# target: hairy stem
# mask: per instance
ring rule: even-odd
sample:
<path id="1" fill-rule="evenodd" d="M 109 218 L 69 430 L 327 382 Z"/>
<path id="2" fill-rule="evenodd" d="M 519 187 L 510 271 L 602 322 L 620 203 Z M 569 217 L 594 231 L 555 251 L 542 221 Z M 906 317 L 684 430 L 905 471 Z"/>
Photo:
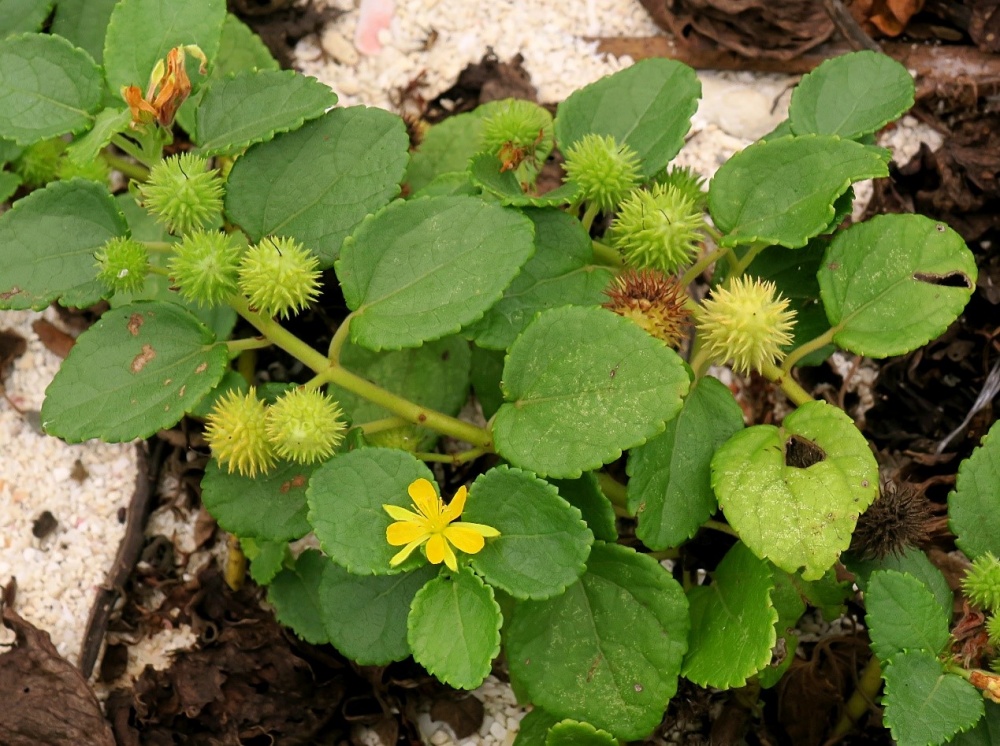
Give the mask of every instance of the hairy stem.
<path id="1" fill-rule="evenodd" d="M 785 359 L 782 365 L 781 370 L 786 373 L 790 372 L 793 366 L 804 357 L 828 344 L 832 343 L 834 335 L 840 330 L 840 326 L 835 326 L 811 340 L 795 348 Z"/>
<path id="2" fill-rule="evenodd" d="M 720 521 L 711 519 L 706 521 L 702 525 L 703 528 L 707 528 L 724 533 L 739 538 L 739 534 L 729 525 Z"/>
<path id="3" fill-rule="evenodd" d="M 874 706 L 874 702 L 882 683 L 880 665 L 876 656 L 872 655 L 861 673 L 854 691 L 845 706 L 841 717 L 825 745 L 829 746 L 838 742 L 850 732 L 864 713 Z"/>
<path id="4" fill-rule="evenodd" d="M 397 416 L 392 416 L 368 422 L 358 426 L 366 436 L 389 430 L 392 430 L 410 424 L 409 421 Z"/>
<path id="5" fill-rule="evenodd" d="M 341 351 L 348 338 L 350 322 L 353 314 L 348 314 L 337 329 L 331 340 L 328 350 L 327 356 L 330 362 L 335 365 L 339 365 Z"/>
<path id="6" fill-rule="evenodd" d="M 592 241 L 594 258 L 597 263 L 620 269 L 626 266 L 624 261 L 618 251 L 604 243 L 594 240 Z"/>
<path id="7" fill-rule="evenodd" d="M 260 349 L 271 346 L 271 342 L 263 336 L 252 337 L 236 340 L 230 340 L 225 343 L 232 358 L 246 350 Z"/>
<path id="8" fill-rule="evenodd" d="M 581 222 L 585 230 L 589 233 L 593 223 L 599 212 L 599 208 L 596 204 L 590 203 L 587 207 L 581 219 Z"/>
<path id="9" fill-rule="evenodd" d="M 630 517 L 627 507 L 627 487 L 605 472 L 596 472 L 596 475 L 600 489 L 612 504 L 616 515 L 620 517 Z"/>
<path id="10" fill-rule="evenodd" d="M 136 163 L 105 150 L 100 153 L 101 157 L 109 167 L 120 172 L 127 177 L 136 181 L 143 182 L 148 181 L 149 169 L 140 163 Z"/>
<path id="11" fill-rule="evenodd" d="M 417 458 L 424 461 L 447 463 L 453 465 L 459 465 L 476 459 L 490 451 L 485 448 L 480 447 L 471 449 L 455 454 L 446 454 L 430 452 L 415 452 L 413 455 Z"/>
<path id="12" fill-rule="evenodd" d="M 737 262 L 733 269 L 732 276 L 736 277 L 742 275 L 759 253 L 770 245 L 766 243 L 758 243 L 752 245 L 742 259 Z"/>
<path id="13" fill-rule="evenodd" d="M 760 372 L 764 377 L 780 386 L 781 388 L 791 401 L 798 406 L 814 400 L 794 379 L 790 373 L 777 368 L 773 363 L 767 363 L 761 368 Z"/>
<path id="14" fill-rule="evenodd" d="M 687 270 L 681 278 L 680 283 L 685 288 L 705 271 L 707 268 L 727 254 L 731 254 L 731 250 L 727 247 L 718 247 L 706 254 Z"/>

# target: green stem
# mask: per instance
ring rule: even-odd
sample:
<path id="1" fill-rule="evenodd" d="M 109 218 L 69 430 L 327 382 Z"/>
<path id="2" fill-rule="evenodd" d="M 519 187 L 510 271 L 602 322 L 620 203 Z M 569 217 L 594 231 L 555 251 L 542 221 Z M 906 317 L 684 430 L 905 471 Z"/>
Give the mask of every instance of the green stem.
<path id="1" fill-rule="evenodd" d="M 253 385 L 255 381 L 257 355 L 255 350 L 245 350 L 237 357 L 237 372 L 241 375 L 248 385 Z"/>
<path id="2" fill-rule="evenodd" d="M 366 436 L 374 434 L 388 430 L 392 430 L 409 424 L 408 420 L 399 417 L 393 416 L 371 421 L 358 426 Z"/>
<path id="3" fill-rule="evenodd" d="M 711 529 L 739 538 L 739 535 L 732 527 L 725 523 L 712 519 L 705 521 L 702 525 L 702 527 Z"/>
<path id="4" fill-rule="evenodd" d="M 733 269 L 732 276 L 736 277 L 742 275 L 747 268 L 762 250 L 770 245 L 766 243 L 758 243 L 751 246 L 743 258 L 736 263 Z"/>
<path id="5" fill-rule="evenodd" d="M 413 455 L 420 460 L 452 464 L 457 465 L 471 461 L 489 452 L 486 448 L 481 447 L 468 450 L 455 454 L 446 454 L 427 452 L 415 452 Z"/>
<path id="6" fill-rule="evenodd" d="M 405 419 L 409 422 L 430 428 L 438 432 L 470 443 L 475 446 L 492 450 L 492 434 L 487 430 L 414 403 L 388 391 L 337 365 L 333 365 L 326 357 L 273 320 L 250 309 L 245 297 L 235 294 L 229 298 L 230 305 L 245 319 L 273 343 L 296 358 L 320 375 L 321 382 L 333 383 L 364 398 Z"/>
<path id="7" fill-rule="evenodd" d="M 348 314 L 342 322 L 334 334 L 329 346 L 327 356 L 332 365 L 339 365 L 341 351 L 348 338 L 350 322 L 353 314 Z"/>
<path id="8" fill-rule="evenodd" d="M 789 373 L 794 365 L 804 357 L 828 344 L 832 343 L 834 335 L 840 331 L 840 326 L 835 326 L 811 340 L 795 348 L 785 359 L 781 367 L 782 372 Z"/>
<path id="9" fill-rule="evenodd" d="M 627 487 L 605 472 L 596 472 L 597 477 L 600 489 L 614 506 L 627 510 Z"/>
<path id="10" fill-rule="evenodd" d="M 149 264 L 147 267 L 147 274 L 157 275 L 163 277 L 169 278 L 171 275 L 170 271 L 166 268 L 153 264 Z"/>
<path id="11" fill-rule="evenodd" d="M 681 279 L 680 283 L 682 287 L 686 287 L 711 265 L 727 254 L 732 253 L 728 247 L 718 247 L 707 254 L 700 259 L 685 272 Z"/>
<path id="12" fill-rule="evenodd" d="M 621 269 L 626 266 L 624 261 L 618 251 L 604 243 L 595 240 L 592 242 L 593 248 L 594 258 L 597 263 Z"/>
<path id="13" fill-rule="evenodd" d="M 649 552 L 647 555 L 658 561 L 666 559 L 675 559 L 679 558 L 680 554 L 679 548 L 671 548 L 669 549 Z"/>
<path id="14" fill-rule="evenodd" d="M 789 399 L 798 406 L 814 400 L 794 379 L 790 372 L 786 372 L 777 368 L 773 363 L 767 363 L 761 368 L 760 372 L 765 378 L 779 385 Z"/>
<path id="15" fill-rule="evenodd" d="M 704 376 L 706 371 L 711 363 L 707 348 L 699 347 L 694 353 L 689 363 L 697 380 Z"/>
<path id="16" fill-rule="evenodd" d="M 717 228 L 705 221 L 702 228 L 705 232 L 717 245 L 721 242 L 723 235 Z"/>
<path id="17" fill-rule="evenodd" d="M 133 162 L 109 152 L 106 150 L 100 153 L 101 157 L 109 167 L 122 173 L 127 177 L 140 182 L 148 181 L 149 169 L 141 164 Z"/>
<path id="18" fill-rule="evenodd" d="M 585 230 L 589 233 L 593 223 L 599 212 L 599 208 L 596 204 L 590 203 L 587 207 L 581 219 L 581 222 Z"/>
<path id="19" fill-rule="evenodd" d="M 230 340 L 225 343 L 232 358 L 246 350 L 260 349 L 271 346 L 271 342 L 263 337 L 251 337 L 237 340 Z"/>
<path id="20" fill-rule="evenodd" d="M 140 241 L 141 244 L 146 247 L 149 251 L 157 253 L 166 253 L 171 252 L 177 248 L 175 243 L 159 241 Z"/>
<path id="21" fill-rule="evenodd" d="M 145 163 L 146 157 L 143 153 L 140 147 L 121 134 L 115 134 L 112 139 L 112 143 L 121 150 L 134 158 L 141 163 L 137 164 L 137 167 L 146 168 L 148 177 L 148 168 L 149 164 Z"/>
<path id="22" fill-rule="evenodd" d="M 841 717 L 826 744 L 832 744 L 837 742 L 847 735 L 855 726 L 859 719 L 873 706 L 882 682 L 880 665 L 877 657 L 872 655 L 861 673 L 854 691 L 845 706 Z"/>

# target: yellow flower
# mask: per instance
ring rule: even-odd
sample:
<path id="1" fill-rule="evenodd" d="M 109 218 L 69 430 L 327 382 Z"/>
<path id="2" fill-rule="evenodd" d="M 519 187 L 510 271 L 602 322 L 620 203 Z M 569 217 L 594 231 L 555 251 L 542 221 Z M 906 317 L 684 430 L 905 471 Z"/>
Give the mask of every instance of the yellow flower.
<path id="1" fill-rule="evenodd" d="M 464 486 L 459 489 L 450 503 L 446 507 L 429 480 L 420 478 L 410 484 L 407 490 L 418 512 L 391 505 L 383 505 L 384 510 L 397 521 L 387 528 L 386 535 L 388 543 L 393 546 L 406 546 L 390 560 L 390 565 L 394 567 L 404 562 L 416 548 L 426 542 L 426 558 L 433 564 L 439 564 L 443 561 L 452 571 L 457 570 L 457 560 L 451 545 L 468 554 L 474 554 L 482 550 L 485 544 L 485 537 L 498 537 L 500 532 L 489 526 L 473 523 L 450 525 L 460 517 L 465 506 L 467 491 Z"/>

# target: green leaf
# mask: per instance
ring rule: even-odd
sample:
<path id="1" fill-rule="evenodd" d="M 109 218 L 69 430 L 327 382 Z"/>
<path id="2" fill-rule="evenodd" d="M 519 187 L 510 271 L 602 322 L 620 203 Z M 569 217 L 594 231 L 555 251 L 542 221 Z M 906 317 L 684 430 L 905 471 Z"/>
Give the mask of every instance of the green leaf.
<path id="1" fill-rule="evenodd" d="M 855 181 L 888 176 L 887 164 L 878 154 L 858 143 L 833 136 L 786 137 L 753 144 L 731 158 L 718 170 L 710 185 L 708 201 L 713 221 L 724 234 L 721 244 L 727 246 L 758 243 L 777 244 L 792 248 L 804 247 L 811 238 L 826 230 L 836 214 L 834 203 Z"/>
<path id="2" fill-rule="evenodd" d="M 628 320 L 603 309 L 574 306 L 545 311 L 532 322 L 512 345 L 504 367 L 503 390 L 507 401 L 495 415 L 493 430 L 497 452 L 511 463 L 544 476 L 572 478 L 618 458 L 624 450 L 635 447 L 663 431 L 666 422 L 678 413 L 690 382 L 681 361 L 675 352 Z"/>
<path id="3" fill-rule="evenodd" d="M 25 147 L 41 140 L 69 133 L 77 133 L 89 127 L 93 121 L 93 114 L 100 108 L 102 96 L 102 81 L 100 69 L 89 55 L 59 36 L 28 33 L 0 41 L 0 137 L 8 138 Z"/>
<path id="4" fill-rule="evenodd" d="M 401 547 L 390 546 L 386 539 L 386 530 L 393 521 L 381 506 L 389 504 L 413 510 L 407 487 L 419 477 L 434 482 L 434 476 L 426 466 L 410 454 L 396 449 L 364 448 L 336 456 L 322 464 L 311 477 L 307 491 L 309 518 L 322 549 L 332 560 L 354 574 L 363 575 L 393 575 L 427 563 L 422 554 L 415 552 L 405 563 L 393 568 L 388 564 Z"/>
<path id="5" fill-rule="evenodd" d="M 807 601 L 809 605 L 819 610 L 825 620 L 832 621 L 845 613 L 845 603 L 846 599 L 853 596 L 852 584 L 846 581 L 838 581 L 836 568 L 831 568 L 821 579 L 814 581 L 804 581 L 796 575 L 788 576 L 802 597 Z"/>
<path id="6" fill-rule="evenodd" d="M 545 742 L 549 729 L 561 720 L 539 707 L 535 707 L 521 719 L 516 737 L 513 746 L 546 746 Z"/>
<path id="7" fill-rule="evenodd" d="M 959 466 L 955 490 L 948 495 L 949 526 L 957 538 L 956 543 L 969 558 L 974 559 L 988 552 L 1000 556 L 1000 423 L 994 423 L 970 457 Z"/>
<path id="8" fill-rule="evenodd" d="M 407 658 L 411 653 L 407 638 L 407 618 L 415 595 L 438 574 L 438 567 L 424 566 L 413 571 L 390 576 L 356 576 L 329 561 L 320 582 L 319 596 L 325 628 L 330 642 L 343 654 L 359 665 L 383 665 Z"/>
<path id="9" fill-rule="evenodd" d="M 77 139 L 68 146 L 66 153 L 69 159 L 80 166 L 86 166 L 98 159 L 101 150 L 110 143 L 115 134 L 125 131 L 131 123 L 131 114 L 129 109 L 107 108 L 97 114 L 93 127 L 84 136 Z"/>
<path id="10" fill-rule="evenodd" d="M 492 417 L 503 403 L 503 395 L 500 386 L 505 356 L 501 351 L 487 350 L 473 345 L 470 379 L 476 398 L 482 406 L 484 417 L 488 419 Z"/>
<path id="11" fill-rule="evenodd" d="M 365 216 L 383 206 L 399 192 L 399 185 L 407 160 L 408 139 L 403 123 L 397 116 L 375 108 L 353 107 L 335 109 L 295 130 L 250 148 L 235 164 L 228 179 L 225 206 L 227 215 L 244 229 L 255 242 L 268 235 L 290 236 L 296 238 L 319 256 L 323 267 L 332 266 L 344 239 Z"/>
<path id="12" fill-rule="evenodd" d="M 418 149 L 413 154 L 406 172 L 405 180 L 413 192 L 422 189 L 439 176 L 458 172 L 465 173 L 470 159 L 480 151 L 482 144 L 482 134 L 483 120 L 494 111 L 499 102 L 492 102 L 479 107 L 474 111 L 456 115 L 430 127 L 425 134 Z"/>
<path id="13" fill-rule="evenodd" d="M 859 51 L 826 60 L 802 79 L 793 91 L 789 108 L 789 121 L 792 131 L 798 135 L 810 134 L 833 135 L 854 139 L 877 131 L 906 112 L 914 104 L 914 85 L 912 77 L 903 65 L 888 56 L 870 51 Z"/>
<path id="14" fill-rule="evenodd" d="M 535 233 L 535 252 L 505 292 L 502 299 L 486 312 L 485 316 L 466 330 L 481 348 L 506 350 L 539 311 L 568 305 L 599 306 L 608 299 L 603 292 L 615 275 L 611 268 L 594 265 L 591 239 L 578 219 L 560 210 L 550 209 L 528 209 L 523 213 L 533 221 Z"/>
<path id="15" fill-rule="evenodd" d="M 953 746 L 993 746 L 1000 742 L 1000 705 L 986 700 L 985 705 L 985 714 L 972 729 L 958 734 L 949 742 Z"/>
<path id="16" fill-rule="evenodd" d="M 601 490 L 596 475 L 592 472 L 587 472 L 577 479 L 569 480 L 549 480 L 552 485 L 556 487 L 560 495 L 571 505 L 580 510 L 584 520 L 596 539 L 608 542 L 616 542 L 618 537 L 614 507 Z"/>
<path id="17" fill-rule="evenodd" d="M 835 329 L 834 342 L 841 347 L 857 354 L 880 357 L 902 354 L 917 348 L 941 334 L 959 316 L 976 286 L 977 270 L 974 257 L 958 234 L 944 224 L 918 214 L 880 215 L 839 233 L 830 245 L 817 276 L 828 319 Z"/>
<path id="18" fill-rule="evenodd" d="M 880 560 L 862 560 L 850 553 L 845 553 L 843 559 L 846 566 L 855 576 L 855 582 L 862 592 L 866 592 L 870 575 L 876 570 L 894 570 L 918 578 L 933 594 L 939 606 L 951 609 L 954 599 L 954 595 L 942 573 L 921 550 L 910 548 L 900 555 L 891 554 Z"/>
<path id="19" fill-rule="evenodd" d="M 777 614 L 777 619 L 774 624 L 776 643 L 771 652 L 769 664 L 757 672 L 757 679 L 763 689 L 772 688 L 791 666 L 799 640 L 796 628 L 798 621 L 806 610 L 806 605 L 794 581 L 797 578 L 770 565 L 774 587 L 770 595 L 770 602 Z"/>
<path id="20" fill-rule="evenodd" d="M 257 541 L 251 538 L 240 538 L 240 545 L 243 552 L 250 561 L 249 573 L 253 580 L 260 585 L 268 585 L 282 569 L 285 560 L 291 557 L 287 542 Z"/>
<path id="21" fill-rule="evenodd" d="M 319 117 L 337 103 L 337 96 L 325 85 L 313 78 L 290 71 L 244 71 L 220 80 L 214 80 L 205 87 L 197 111 L 197 134 L 198 152 L 204 155 L 228 155 L 237 153 L 254 143 L 270 141 L 277 134 L 297 129 L 306 121 Z"/>
<path id="22" fill-rule="evenodd" d="M 226 17 L 226 4 L 224 0 L 122 0 L 114 7 L 107 29 L 104 48 L 104 68 L 109 90 L 116 92 L 123 86 L 135 85 L 145 90 L 151 73 L 158 61 L 164 59 L 172 48 L 183 45 L 198 45 L 211 63 L 219 48 L 221 30 Z"/>
<path id="23" fill-rule="evenodd" d="M 354 311 L 350 327 L 352 341 L 374 350 L 410 347 L 457 332 L 465 325 L 477 320 L 498 300 L 534 250 L 532 222 L 514 210 L 507 210 L 472 197 L 440 197 L 396 202 L 364 221 L 345 242 L 336 269 L 348 307 Z"/>
<path id="24" fill-rule="evenodd" d="M 491 588 L 466 568 L 455 573 L 442 575 L 429 582 L 417 592 L 410 608 L 407 638 L 415 660 L 441 681 L 461 689 L 476 689 L 491 672 L 491 662 L 500 653 L 500 631 L 502 617 Z"/>
<path id="25" fill-rule="evenodd" d="M 252 478 L 222 470 L 214 459 L 207 465 L 202 482 L 202 503 L 223 529 L 243 538 L 274 542 L 294 540 L 305 536 L 311 529 L 307 519 L 306 488 L 316 467 L 282 461 L 272 472 Z"/>
<path id="26" fill-rule="evenodd" d="M 515 171 L 500 172 L 501 163 L 493 153 L 481 153 L 474 156 L 469 163 L 469 176 L 472 183 L 498 198 L 502 205 L 524 207 L 555 207 L 572 203 L 581 189 L 577 184 L 567 183 L 542 195 L 533 195 L 525 193 Z"/>
<path id="27" fill-rule="evenodd" d="M 280 66 L 258 35 L 232 13 L 227 13 L 222 28 L 219 47 L 209 79 L 214 80 L 230 74 L 248 70 L 278 70 Z"/>
<path id="28" fill-rule="evenodd" d="M 588 723 L 567 719 L 552 726 L 546 737 L 545 746 L 619 746 L 619 741 L 606 731 L 595 728 Z"/>
<path id="29" fill-rule="evenodd" d="M 63 36 L 76 46 L 86 51 L 100 65 L 103 61 L 103 51 L 107 27 L 113 10 L 119 0 L 56 0 L 56 10 L 51 29 L 52 33 Z"/>
<path id="30" fill-rule="evenodd" d="M 418 190 L 412 193 L 412 198 L 444 196 L 475 196 L 480 194 L 481 190 L 473 184 L 467 172 L 452 172 L 439 175 Z"/>
<path id="31" fill-rule="evenodd" d="M 885 721 L 899 746 L 923 746 L 942 743 L 961 730 L 969 729 L 982 717 L 984 710 L 983 700 L 978 690 L 958 674 L 945 673 L 941 663 L 930 652 L 914 651 L 897 655 L 885 669 L 883 675 L 886 685 L 882 701 Z"/>
<path id="32" fill-rule="evenodd" d="M 487 540 L 485 547 L 471 558 L 471 567 L 491 585 L 501 589 L 518 599 L 543 599 L 558 595 L 583 574 L 594 536 L 582 520 L 580 512 L 560 497 L 555 487 L 525 471 L 500 465 L 479 476 L 471 487 L 462 520 L 493 526 L 501 536 Z"/>
<path id="33" fill-rule="evenodd" d="M 803 568 L 803 579 L 817 580 L 836 562 L 841 552 L 847 548 L 858 517 L 878 495 L 878 466 L 865 439 L 843 411 L 822 401 L 809 401 L 787 416 L 780 428 L 772 425 L 757 425 L 738 432 L 718 449 L 711 463 L 713 487 L 729 523 L 754 553 L 792 574 Z"/>
<path id="34" fill-rule="evenodd" d="M 776 639 L 775 625 L 779 616 L 770 600 L 770 595 L 775 586 L 769 563 L 756 557 L 743 543 L 737 543 L 728 552 L 717 568 L 711 586 L 696 586 L 688 591 L 691 620 L 691 632 L 688 649 L 681 672 L 684 677 L 701 686 L 726 689 L 744 686 L 748 678 L 769 664 Z"/>
<path id="35" fill-rule="evenodd" d="M 244 395 L 248 393 L 249 385 L 244 377 L 234 370 L 228 369 L 225 373 L 219 384 L 206 394 L 200 402 L 187 414 L 200 419 L 205 419 L 209 415 L 218 399 L 227 393 L 232 392 Z"/>
<path id="36" fill-rule="evenodd" d="M 53 5 L 53 0 L 0 0 L 0 38 L 6 37 L 16 33 L 40 31 Z"/>
<path id="37" fill-rule="evenodd" d="M 148 302 L 134 304 L 109 311 L 96 324 L 81 335 L 47 390 L 41 414 L 45 431 L 72 443 L 98 437 L 106 442 L 122 442 L 145 437 L 174 424 L 217 384 L 228 366 L 228 354 L 225 345 L 215 344 L 215 335 L 182 307 L 167 303 Z"/>
<path id="38" fill-rule="evenodd" d="M 945 648 L 950 638 L 951 607 L 944 608 L 920 579 L 907 574 L 894 571 L 877 571 L 871 574 L 865 594 L 866 620 L 872 643 L 872 649 L 881 661 L 889 661 L 900 652 L 920 650 L 936 656 Z"/>
<path id="39" fill-rule="evenodd" d="M 301 554 L 292 569 L 285 569 L 278 573 L 269 586 L 268 591 L 268 602 L 275 608 L 275 615 L 279 622 L 291 628 L 303 640 L 316 645 L 328 643 L 329 639 L 323 621 L 324 616 L 322 603 L 319 596 L 320 584 L 326 569 L 332 563 L 318 551 L 310 549 Z"/>
<path id="40" fill-rule="evenodd" d="M 13 195 L 21 184 L 21 177 L 14 172 L 6 171 L 0 171 L 0 203 L 5 202 Z M 1 299 L 0 301 L 0 306 L 4 305 Z"/>
<path id="41" fill-rule="evenodd" d="M 664 711 L 677 686 L 677 677 L 687 645 L 689 626 L 687 602 L 680 587 L 654 559 L 625 547 L 597 542 L 592 549 L 585 574 L 561 596 L 543 601 L 519 602 L 507 631 L 506 646 L 512 683 L 524 689 L 532 702 L 559 717 L 583 718 L 625 740 L 645 738 L 660 722 Z"/>
<path id="42" fill-rule="evenodd" d="M 559 105 L 555 125 L 556 139 L 563 153 L 574 143 L 591 133 L 613 136 L 618 144 L 627 144 L 640 156 L 644 176 L 651 176 L 666 166 L 680 150 L 701 96 L 701 84 L 691 68 L 677 61 L 665 59 L 651 59 L 642 61 L 576 91 Z"/>
<path id="43" fill-rule="evenodd" d="M 387 390 L 419 405 L 451 415 L 457 415 L 468 398 L 471 352 L 468 344 L 462 337 L 452 336 L 425 344 L 419 348 L 374 352 L 348 341 L 341 350 L 341 363 L 346 369 Z M 390 412 L 366 399 L 332 384 L 328 392 L 339 401 L 344 411 L 353 423 L 361 424 L 391 416 Z M 437 439 L 437 434 L 427 428 L 414 428 L 420 450 L 428 450 Z"/>
<path id="44" fill-rule="evenodd" d="M 12 209 L 0 216 L 0 244 L 4 249 L 0 254 L 0 308 L 16 310 L 31 308 L 39 310 L 58 298 L 63 305 L 85 307 L 94 303 L 108 293 L 97 277 L 94 254 L 108 239 L 127 234 L 127 226 L 107 188 L 87 180 L 74 179 L 67 181 L 54 182 L 17 201 Z"/>
<path id="45" fill-rule="evenodd" d="M 700 526 L 719 509 L 712 487 L 710 464 L 716 449 L 743 427 L 743 413 L 729 389 L 717 379 L 706 377 L 695 383 L 685 400 L 680 414 L 669 421 L 663 434 L 630 452 L 627 469 L 630 478 L 628 484 L 628 509 L 638 520 L 636 534 L 648 548 L 658 550 L 678 546 L 697 532 Z"/>

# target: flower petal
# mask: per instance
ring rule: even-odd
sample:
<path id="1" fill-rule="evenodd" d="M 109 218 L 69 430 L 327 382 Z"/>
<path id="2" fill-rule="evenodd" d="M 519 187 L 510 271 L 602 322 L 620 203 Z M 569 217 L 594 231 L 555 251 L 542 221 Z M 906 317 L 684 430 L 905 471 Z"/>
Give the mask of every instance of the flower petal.
<path id="1" fill-rule="evenodd" d="M 427 543 L 426 551 L 428 560 L 433 564 L 440 564 L 444 561 L 446 548 L 448 549 L 447 543 L 442 534 L 436 534 L 431 535 Z"/>
<path id="2" fill-rule="evenodd" d="M 445 538 L 461 551 L 470 554 L 475 554 L 482 550 L 485 544 L 485 540 L 482 535 L 474 530 L 470 529 L 464 524 L 457 524 L 449 526 L 445 529 L 444 534 Z"/>
<path id="3" fill-rule="evenodd" d="M 444 561 L 446 565 L 450 570 L 454 571 L 458 570 L 456 555 L 447 541 L 444 541 L 444 548 L 445 552 L 444 557 Z"/>
<path id="4" fill-rule="evenodd" d="M 449 523 L 458 519 L 461 515 L 465 506 L 467 495 L 467 488 L 463 485 L 457 491 L 449 504 L 442 510 L 442 518 Z"/>
<path id="5" fill-rule="evenodd" d="M 500 536 L 500 531 L 491 526 L 483 524 L 468 522 L 462 522 L 460 525 L 465 528 L 471 529 L 485 537 L 490 538 Z"/>
<path id="6" fill-rule="evenodd" d="M 422 538 L 412 542 L 390 559 L 390 567 L 394 567 L 405 561 L 414 550 L 423 543 L 424 539 Z"/>
<path id="7" fill-rule="evenodd" d="M 391 524 L 387 529 L 386 537 L 389 544 L 393 546 L 400 546 L 412 542 L 425 540 L 430 535 L 425 526 L 419 525 L 412 522 L 402 521 Z"/>
<path id="8" fill-rule="evenodd" d="M 412 523 L 423 522 L 425 519 L 420 515 L 407 509 L 394 505 L 384 504 L 382 507 L 394 520 L 412 522 Z"/>
<path id="9" fill-rule="evenodd" d="M 410 484 L 408 488 L 408 493 L 418 510 L 428 519 L 436 519 L 440 516 L 441 510 L 441 501 L 434 487 L 430 481 L 424 478 L 419 478 Z"/>

